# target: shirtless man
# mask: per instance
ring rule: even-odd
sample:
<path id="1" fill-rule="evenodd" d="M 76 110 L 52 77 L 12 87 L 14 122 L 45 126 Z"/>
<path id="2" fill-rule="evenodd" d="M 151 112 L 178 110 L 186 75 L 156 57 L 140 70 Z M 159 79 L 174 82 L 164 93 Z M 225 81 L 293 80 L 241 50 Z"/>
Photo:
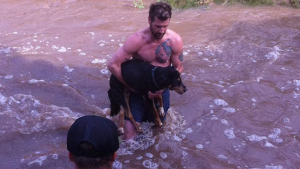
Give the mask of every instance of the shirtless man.
<path id="1" fill-rule="evenodd" d="M 150 6 L 148 19 L 149 27 L 141 30 L 131 35 L 127 40 L 122 47 L 121 46 L 112 57 L 108 64 L 108 68 L 114 76 L 128 87 L 121 74 L 121 64 L 130 59 L 139 59 L 156 66 L 166 67 L 172 64 L 181 74 L 183 70 L 182 62 L 183 60 L 183 43 L 181 37 L 176 33 L 168 28 L 172 13 L 171 12 L 172 8 L 166 3 L 160 2 L 156 2 Z M 129 102 L 131 111 L 135 121 L 140 123 L 144 120 L 146 115 L 145 113 L 146 109 L 143 100 L 143 96 L 136 93 L 132 92 Z M 161 91 L 154 93 L 149 92 L 149 98 L 152 99 L 162 95 L 163 97 L 165 115 L 169 107 L 169 90 L 161 90 Z M 124 139 L 127 140 L 134 136 L 136 133 L 135 129 L 128 119 L 124 123 Z M 149 118 L 148 121 L 152 121 Z M 162 121 L 164 121 L 163 117 Z"/>

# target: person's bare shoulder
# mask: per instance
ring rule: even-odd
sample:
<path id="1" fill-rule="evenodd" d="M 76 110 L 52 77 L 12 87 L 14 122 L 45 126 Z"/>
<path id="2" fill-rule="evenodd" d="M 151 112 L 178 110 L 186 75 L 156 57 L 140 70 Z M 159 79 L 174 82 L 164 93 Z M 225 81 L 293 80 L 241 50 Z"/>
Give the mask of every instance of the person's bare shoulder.
<path id="1" fill-rule="evenodd" d="M 171 40 L 172 42 L 173 50 L 175 50 L 175 52 L 180 52 L 178 53 L 182 52 L 183 44 L 183 42 L 181 36 L 179 34 L 172 30 L 168 29 L 168 36 Z"/>
<path id="2" fill-rule="evenodd" d="M 180 35 L 174 31 L 169 29 L 169 34 L 170 38 L 175 42 L 173 43 L 179 43 L 177 42 L 181 43 L 182 41 L 182 39 Z"/>
<path id="3" fill-rule="evenodd" d="M 124 45 L 124 48 L 127 50 L 134 52 L 138 51 L 138 49 L 140 49 L 147 39 L 147 37 L 144 30 L 141 30 L 129 36 L 127 40 Z"/>

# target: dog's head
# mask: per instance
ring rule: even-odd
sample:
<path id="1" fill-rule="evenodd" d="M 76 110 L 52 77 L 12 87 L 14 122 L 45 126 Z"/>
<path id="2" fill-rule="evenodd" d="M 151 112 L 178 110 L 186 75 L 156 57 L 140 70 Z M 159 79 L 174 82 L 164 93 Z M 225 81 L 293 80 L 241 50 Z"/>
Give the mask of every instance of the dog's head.
<path id="1" fill-rule="evenodd" d="M 170 66 L 169 69 L 170 69 L 169 72 L 169 76 L 170 84 L 168 88 L 171 90 L 173 90 L 179 94 L 182 94 L 186 92 L 187 90 L 186 86 L 182 83 L 181 77 L 179 72 L 172 66 Z"/>

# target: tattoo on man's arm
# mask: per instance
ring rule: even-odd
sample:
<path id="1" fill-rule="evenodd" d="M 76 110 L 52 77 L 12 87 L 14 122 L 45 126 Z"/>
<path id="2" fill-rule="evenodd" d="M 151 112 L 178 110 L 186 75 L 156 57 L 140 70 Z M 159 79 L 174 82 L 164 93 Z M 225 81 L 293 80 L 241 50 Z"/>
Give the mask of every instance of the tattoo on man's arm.
<path id="1" fill-rule="evenodd" d="M 183 61 L 183 54 L 182 52 L 179 56 L 179 59 L 182 63 Z"/>

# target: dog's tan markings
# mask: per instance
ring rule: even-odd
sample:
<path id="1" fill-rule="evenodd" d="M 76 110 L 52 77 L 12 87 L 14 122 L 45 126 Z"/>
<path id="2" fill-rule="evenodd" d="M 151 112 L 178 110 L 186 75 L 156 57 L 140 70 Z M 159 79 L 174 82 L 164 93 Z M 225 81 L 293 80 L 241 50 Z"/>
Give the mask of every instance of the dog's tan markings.
<path id="1" fill-rule="evenodd" d="M 159 116 L 159 114 L 157 110 L 153 99 L 147 99 L 147 100 L 149 107 L 151 113 L 154 114 L 155 118 L 155 125 L 161 127 L 163 125 Z"/>
<path id="2" fill-rule="evenodd" d="M 163 117 L 165 116 L 165 113 L 163 107 L 163 103 L 162 96 L 160 95 L 161 96 L 156 99 L 158 104 L 159 105 L 158 110 L 160 116 Z"/>
<path id="3" fill-rule="evenodd" d="M 129 99 L 131 91 L 127 88 L 125 88 L 124 91 L 126 106 L 127 106 L 126 115 L 134 126 L 136 130 L 138 133 L 142 133 L 143 132 L 142 129 L 134 119 L 131 112 L 129 105 Z"/>
<path id="4" fill-rule="evenodd" d="M 125 111 L 123 106 L 121 106 L 121 109 L 119 115 L 119 119 L 123 119 L 121 120 L 119 120 L 119 130 L 118 128 L 119 135 L 123 135 L 124 133 L 124 119 L 123 121 L 124 117 L 124 113 Z"/>

